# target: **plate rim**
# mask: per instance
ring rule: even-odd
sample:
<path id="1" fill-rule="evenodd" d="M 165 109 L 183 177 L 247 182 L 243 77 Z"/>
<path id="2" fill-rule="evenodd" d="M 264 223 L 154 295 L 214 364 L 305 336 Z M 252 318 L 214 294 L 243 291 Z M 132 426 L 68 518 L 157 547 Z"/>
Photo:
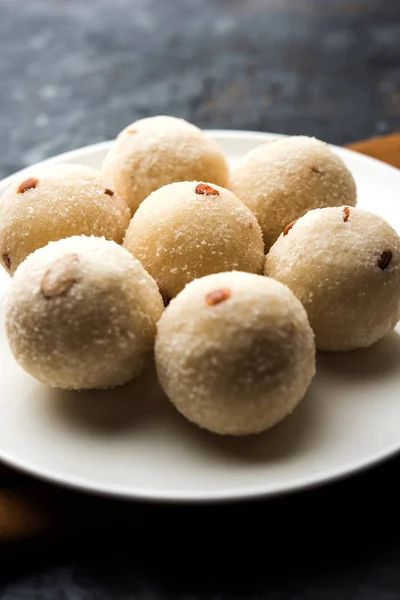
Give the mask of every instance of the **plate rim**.
<path id="1" fill-rule="evenodd" d="M 400 453 L 400 441 L 380 452 L 361 460 L 353 460 L 346 468 L 340 467 L 313 477 L 301 477 L 273 489 L 263 489 L 261 485 L 243 487 L 238 489 L 232 487 L 222 491 L 203 491 L 168 490 L 160 491 L 143 487 L 139 489 L 130 489 L 116 485 L 106 486 L 88 481 L 81 477 L 65 476 L 48 469 L 30 465 L 28 461 L 17 459 L 0 448 L 0 463 L 40 480 L 65 488 L 100 496 L 135 501 L 170 504 L 209 504 L 256 500 L 282 496 L 297 493 L 341 480 L 368 470 Z M 76 160 L 79 156 L 108 149 L 115 140 L 111 139 L 70 150 L 50 157 L 21 169 L 8 176 L 0 181 L 0 189 L 4 189 L 14 178 L 37 166 L 72 160 Z M 291 137 L 289 135 L 251 130 L 204 129 L 205 133 L 212 136 L 216 141 L 224 139 L 262 139 Z M 400 177 L 400 170 L 380 160 L 357 152 L 353 150 L 328 143 L 331 148 L 344 155 L 349 155 L 353 160 L 385 170 Z"/>
<path id="2" fill-rule="evenodd" d="M 38 470 L 23 461 L 14 459 L 0 450 L 0 463 L 41 481 L 56 485 L 61 488 L 72 490 L 101 497 L 158 504 L 193 505 L 205 505 L 251 501 L 280 497 L 304 492 L 325 485 L 329 485 L 373 469 L 380 464 L 394 457 L 400 453 L 400 442 L 371 459 L 366 459 L 362 462 L 356 461 L 346 469 L 338 469 L 331 471 L 328 475 L 323 474 L 314 478 L 284 485 L 278 489 L 262 490 L 259 486 L 252 488 L 219 492 L 203 492 L 171 491 L 157 492 L 150 490 L 134 491 L 116 486 L 108 486 L 108 490 L 102 485 L 88 482 L 79 477 L 63 477 L 47 469 Z"/>
<path id="3" fill-rule="evenodd" d="M 3 190 L 14 178 L 35 167 L 59 162 L 63 160 L 67 161 L 75 158 L 83 152 L 88 153 L 104 149 L 109 149 L 115 140 L 115 138 L 110 139 L 69 150 L 44 159 L 38 162 L 24 167 L 0 180 L 0 188 Z M 252 137 L 261 139 L 294 137 L 293 135 L 253 130 L 213 129 L 203 129 L 206 134 L 216 138 L 247 138 Z M 386 169 L 393 174 L 399 174 L 400 170 L 396 167 L 373 157 L 361 153 L 346 147 L 328 143 L 329 147 L 337 151 L 341 154 L 351 156 L 353 160 L 356 160 Z M 313 136 L 306 137 L 315 137 L 315 139 L 320 139 Z"/>

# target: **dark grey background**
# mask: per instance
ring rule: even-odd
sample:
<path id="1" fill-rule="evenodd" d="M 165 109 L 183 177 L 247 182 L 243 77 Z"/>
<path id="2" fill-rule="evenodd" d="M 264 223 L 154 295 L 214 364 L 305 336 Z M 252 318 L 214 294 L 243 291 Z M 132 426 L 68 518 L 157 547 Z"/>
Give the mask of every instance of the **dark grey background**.
<path id="1" fill-rule="evenodd" d="M 0 0 L 0 139 L 0 176 L 59 152 L 114 137 L 127 124 L 139 117 L 161 113 L 182 116 L 205 128 L 234 128 L 311 134 L 333 143 L 341 144 L 400 128 L 400 2 L 396 0 L 49 0 Z"/>
<path id="2" fill-rule="evenodd" d="M 205 128 L 233 128 L 309 134 L 339 144 L 400 129 L 400 0 L 0 0 L 0 176 L 62 151 L 114 137 L 122 127 L 139 117 L 160 113 L 182 116 Z M 179 600 L 218 599 L 394 600 L 400 598 L 400 567 L 398 459 L 349 481 L 284 499 L 224 507 L 144 507 L 62 493 L 67 533 L 0 547 L 0 600 L 83 600 L 109 600 L 174 598 Z M 45 495 L 52 490 L 43 486 Z"/>

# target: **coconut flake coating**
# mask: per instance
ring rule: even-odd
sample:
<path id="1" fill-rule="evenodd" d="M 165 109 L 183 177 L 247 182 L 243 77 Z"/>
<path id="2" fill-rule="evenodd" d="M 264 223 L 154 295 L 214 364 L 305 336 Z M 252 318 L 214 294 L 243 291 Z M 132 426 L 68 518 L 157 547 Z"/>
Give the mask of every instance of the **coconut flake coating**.
<path id="1" fill-rule="evenodd" d="M 218 145 L 200 129 L 183 119 L 162 115 L 138 120 L 121 131 L 103 163 L 103 171 L 113 182 L 115 188 L 128 205 L 133 214 L 142 201 L 152 192 L 167 184 L 178 181 L 195 180 L 204 180 L 223 186 L 228 184 L 229 170 L 227 162 Z"/>
<path id="2" fill-rule="evenodd" d="M 22 368 L 39 381 L 52 387 L 71 389 L 106 388 L 122 384 L 139 375 L 151 356 L 157 322 L 163 310 L 162 300 L 154 281 L 132 255 L 114 242 L 101 238 L 76 236 L 51 243 L 30 255 L 17 270 L 5 298 L 5 321 L 7 336 L 13 355 Z"/>
<path id="3" fill-rule="evenodd" d="M 273 280 L 258 275 L 241 272 L 229 272 L 210 275 L 192 282 L 168 305 L 158 324 L 155 351 L 157 371 L 163 389 L 178 411 L 195 424 L 218 434 L 243 435 L 258 433 L 271 427 L 292 412 L 304 395 L 315 374 L 315 350 L 314 337 L 304 308 L 287 287 Z"/>
<path id="4" fill-rule="evenodd" d="M 13 182 L 0 198 L 0 260 L 7 272 L 13 274 L 17 268 L 28 255 L 49 242 L 76 235 L 98 236 L 121 243 L 130 219 L 130 212 L 126 205 L 110 186 L 99 171 L 82 165 L 58 164 L 33 168 L 29 174 Z"/>
<path id="5" fill-rule="evenodd" d="M 151 194 L 141 205 L 133 217 L 125 237 L 123 245 L 138 259 L 157 282 L 164 299 L 168 300 L 177 295 L 189 281 L 213 273 L 234 270 L 262 273 L 265 258 L 261 230 L 252 212 L 228 190 L 215 185 L 202 182 L 181 182 L 167 185 Z"/>
<path id="6" fill-rule="evenodd" d="M 334 207 L 313 210 L 298 220 L 286 234 L 282 234 L 271 249 L 266 259 L 265 274 L 278 280 L 289 286 L 306 308 L 311 325 L 315 333 L 317 348 L 322 350 L 343 351 L 370 346 L 395 327 L 400 318 L 400 238 L 391 226 L 381 217 L 360 209 L 349 207 Z"/>
<path id="7" fill-rule="evenodd" d="M 246 155 L 232 174 L 230 189 L 254 212 L 263 232 L 266 252 L 270 248 L 288 223 L 302 216 L 308 211 L 315 208 L 346 205 L 355 206 L 357 201 L 355 182 L 351 173 L 339 156 L 333 152 L 325 142 L 305 136 L 294 136 L 287 138 L 270 141 L 255 148 Z"/>

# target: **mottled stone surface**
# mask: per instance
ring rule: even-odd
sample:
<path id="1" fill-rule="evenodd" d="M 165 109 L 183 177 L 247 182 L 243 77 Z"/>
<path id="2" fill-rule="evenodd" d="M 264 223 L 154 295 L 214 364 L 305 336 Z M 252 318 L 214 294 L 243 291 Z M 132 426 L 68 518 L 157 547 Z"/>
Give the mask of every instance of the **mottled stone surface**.
<path id="1" fill-rule="evenodd" d="M 400 128 L 400 2 L 388 0 L 188 0 L 0 0 L 0 81 L 0 135 L 3 143 L 0 155 L 0 177 L 56 153 L 114 137 L 129 122 L 139 117 L 162 113 L 182 116 L 206 128 L 233 128 L 311 134 L 339 144 Z"/>
<path id="2" fill-rule="evenodd" d="M 0 0 L 0 177 L 61 151 L 112 138 L 121 128 L 138 117 L 162 113 L 182 116 L 206 128 L 233 128 L 311 134 L 338 144 L 400 129 L 400 1 L 389 0 Z M 191 508 L 146 507 L 88 498 L 64 500 L 69 535 L 0 548 L 0 600 L 153 600 L 242 599 L 301 600 L 397 600 L 400 596 L 400 528 L 398 514 L 400 491 L 397 487 L 399 460 L 395 460 L 356 479 L 288 498 L 239 506 Z"/>

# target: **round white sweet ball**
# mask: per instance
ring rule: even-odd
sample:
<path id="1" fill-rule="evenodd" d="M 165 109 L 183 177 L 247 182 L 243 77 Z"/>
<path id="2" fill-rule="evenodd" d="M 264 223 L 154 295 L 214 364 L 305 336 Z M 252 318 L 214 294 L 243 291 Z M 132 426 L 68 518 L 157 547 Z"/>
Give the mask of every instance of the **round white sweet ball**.
<path id="1" fill-rule="evenodd" d="M 125 237 L 123 245 L 134 254 L 157 282 L 163 297 L 167 301 L 175 296 L 188 283 L 194 279 L 216 272 L 235 270 L 262 273 L 265 257 L 261 230 L 252 212 L 229 190 L 203 182 L 181 182 L 168 185 L 152 193 L 141 205 L 133 217 Z"/>
<path id="2" fill-rule="evenodd" d="M 152 353 L 156 324 L 163 310 L 163 303 L 155 282 L 134 257 L 115 242 L 93 237 L 77 236 L 51 243 L 34 252 L 18 267 L 5 299 L 5 320 L 7 336 L 13 355 L 22 368 L 39 381 L 49 386 L 70 389 L 107 388 L 123 384 L 141 373 Z"/>
<path id="3" fill-rule="evenodd" d="M 99 171 L 82 165 L 66 164 L 58 164 L 32 168 L 28 176 L 13 182 L 0 198 L 0 261 L 9 274 L 13 274 L 17 268 L 28 255 L 49 242 L 76 235 L 97 236 L 121 243 L 130 219 L 130 212 L 125 203 L 109 185 Z"/>
<path id="4" fill-rule="evenodd" d="M 144 199 L 152 192 L 169 183 L 190 180 L 204 180 L 223 186 L 228 184 L 229 168 L 226 160 L 218 145 L 200 129 L 183 119 L 162 115 L 138 120 L 125 128 L 117 137 L 103 164 L 103 171 L 113 182 L 114 187 L 129 206 L 133 214 Z"/>
<path id="5" fill-rule="evenodd" d="M 230 188 L 254 213 L 262 229 L 267 252 L 288 223 L 300 217 L 313 208 L 347 205 L 355 206 L 357 202 L 355 181 L 351 173 L 342 160 L 325 142 L 305 136 L 294 136 L 268 142 L 257 147 L 248 153 L 239 164 L 232 174 Z"/>
<path id="6" fill-rule="evenodd" d="M 349 207 L 333 207 L 310 211 L 294 223 L 290 224 L 272 247 L 266 259 L 265 274 L 289 286 L 306 308 L 311 325 L 315 333 L 317 348 L 322 350 L 343 351 L 370 346 L 395 327 L 400 318 L 400 238 L 394 229 L 381 217 L 361 209 Z"/>
<path id="7" fill-rule="evenodd" d="M 187 419 L 201 427 L 219 434 L 242 435 L 257 433 L 270 428 L 292 412 L 304 395 L 315 374 L 315 350 L 314 337 L 304 309 L 301 304 L 287 287 L 273 280 L 258 275 L 241 272 L 229 272 L 210 275 L 192 282 L 168 305 L 158 324 L 155 351 L 157 371 L 162 387 L 172 403 Z"/>

